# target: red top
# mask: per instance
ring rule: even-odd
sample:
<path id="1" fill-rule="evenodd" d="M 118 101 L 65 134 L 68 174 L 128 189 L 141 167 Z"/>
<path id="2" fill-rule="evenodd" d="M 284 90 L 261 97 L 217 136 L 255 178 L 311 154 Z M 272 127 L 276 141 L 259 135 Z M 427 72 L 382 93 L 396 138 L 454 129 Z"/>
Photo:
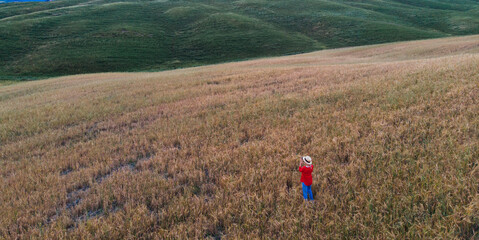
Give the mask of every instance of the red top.
<path id="1" fill-rule="evenodd" d="M 305 166 L 301 167 L 299 167 L 299 171 L 302 173 L 300 181 L 306 185 L 307 186 L 313 185 L 312 184 L 312 177 L 311 173 L 313 172 L 313 165 L 312 165 L 309 167 Z"/>

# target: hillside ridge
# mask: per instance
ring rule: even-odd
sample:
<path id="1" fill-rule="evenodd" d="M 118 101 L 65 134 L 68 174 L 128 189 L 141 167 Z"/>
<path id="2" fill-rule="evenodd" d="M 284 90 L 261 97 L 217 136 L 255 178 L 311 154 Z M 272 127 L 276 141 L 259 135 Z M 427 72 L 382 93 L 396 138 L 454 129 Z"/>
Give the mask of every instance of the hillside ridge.
<path id="1" fill-rule="evenodd" d="M 130 71 L 155 71 L 273 56 L 288 55 L 324 49 L 421 39 L 475 34 L 479 33 L 479 5 L 477 1 L 465 0 L 456 1 L 434 0 L 417 3 L 413 1 L 348 1 L 310 0 L 297 2 L 284 0 L 278 1 L 154 1 L 59 0 L 45 3 L 0 4 L 0 49 L 0 79 L 28 79 L 84 73 Z"/>

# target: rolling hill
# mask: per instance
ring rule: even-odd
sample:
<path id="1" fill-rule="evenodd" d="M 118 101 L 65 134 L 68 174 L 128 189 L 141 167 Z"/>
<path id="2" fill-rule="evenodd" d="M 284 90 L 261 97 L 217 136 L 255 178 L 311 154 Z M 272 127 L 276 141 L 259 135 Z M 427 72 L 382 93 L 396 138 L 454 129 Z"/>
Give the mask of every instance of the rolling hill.
<path id="1" fill-rule="evenodd" d="M 18 83 L 0 87 L 0 239 L 181 239 L 192 238 L 289 239 L 293 238 L 330 239 L 476 239 L 479 228 L 479 83 L 479 35 L 465 37 L 447 38 L 327 50 L 305 54 L 158 72 L 89 74 Z M 315 168 L 312 187 L 316 202 L 308 204 L 303 203 L 297 167 L 300 155 L 312 155 Z"/>
<path id="2" fill-rule="evenodd" d="M 126 71 L 153 71 L 254 58 L 308 52 L 315 50 L 417 39 L 432 38 L 479 33 L 479 0 L 436 0 L 418 1 L 392 0 L 334 1 L 330 0 L 278 1 L 249 0 L 233 1 L 179 1 L 155 0 L 151 1 L 81 0 L 57 0 L 46 3 L 22 3 L 0 4 L 0 79 L 25 79 L 83 73 Z"/>

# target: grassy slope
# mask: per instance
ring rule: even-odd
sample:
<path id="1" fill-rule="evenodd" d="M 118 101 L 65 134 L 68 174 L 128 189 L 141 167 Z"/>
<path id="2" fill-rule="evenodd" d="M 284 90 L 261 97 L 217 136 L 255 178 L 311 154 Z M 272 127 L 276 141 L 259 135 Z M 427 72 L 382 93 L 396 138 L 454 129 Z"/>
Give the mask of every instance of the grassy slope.
<path id="1" fill-rule="evenodd" d="M 471 36 L 322 51 L 306 54 L 153 73 L 110 73 L 72 76 L 0 87 L 0 229 L 0 238 L 144 238 L 228 237 L 251 238 L 353 238 L 376 239 L 399 238 L 473 238 L 479 228 L 478 168 L 479 150 L 479 84 L 479 36 Z M 315 165 L 313 190 L 317 200 L 313 205 L 303 205 L 297 167 L 299 154 L 311 154 Z"/>
<path id="2" fill-rule="evenodd" d="M 423 1 L 419 4 L 414 1 L 379 1 L 375 0 L 355 1 L 308 0 L 300 1 L 250 1 L 154 1 L 59 0 L 47 3 L 0 4 L 0 77 L 14 79 L 35 76 L 52 76 L 77 73 L 123 71 L 158 70 L 258 57 L 281 55 L 330 48 L 455 35 L 479 33 L 479 14 L 478 1 L 468 0 L 453 1 L 439 0 Z"/>

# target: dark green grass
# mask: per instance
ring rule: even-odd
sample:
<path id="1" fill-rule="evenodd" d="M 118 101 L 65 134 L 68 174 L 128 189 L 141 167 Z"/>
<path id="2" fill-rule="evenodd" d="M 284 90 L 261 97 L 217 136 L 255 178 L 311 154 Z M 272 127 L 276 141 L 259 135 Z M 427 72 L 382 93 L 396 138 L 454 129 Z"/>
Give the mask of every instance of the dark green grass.
<path id="1" fill-rule="evenodd" d="M 2 79 L 20 79 L 82 73 L 121 71 L 144 71 L 161 70 L 260 57 L 291 54 L 330 48 L 479 33 L 479 1 L 467 0 L 452 1 L 442 0 L 414 1 L 410 0 L 382 1 L 375 0 L 347 1 L 306 0 L 302 1 L 281 0 L 277 1 L 251 0 L 237 1 L 113 1 L 57 0 L 52 2 L 0 4 L 0 75 Z"/>

